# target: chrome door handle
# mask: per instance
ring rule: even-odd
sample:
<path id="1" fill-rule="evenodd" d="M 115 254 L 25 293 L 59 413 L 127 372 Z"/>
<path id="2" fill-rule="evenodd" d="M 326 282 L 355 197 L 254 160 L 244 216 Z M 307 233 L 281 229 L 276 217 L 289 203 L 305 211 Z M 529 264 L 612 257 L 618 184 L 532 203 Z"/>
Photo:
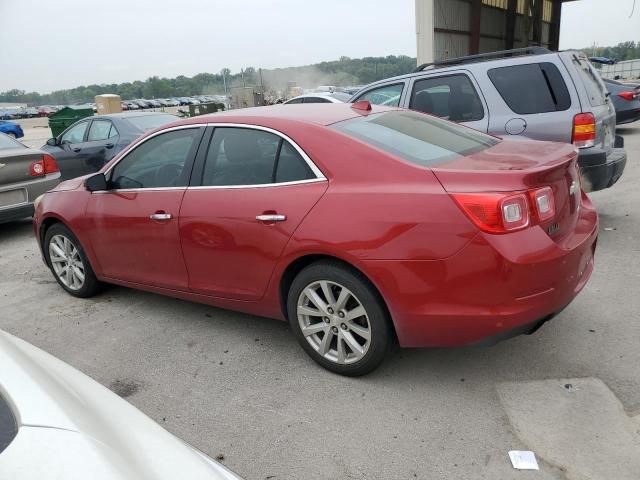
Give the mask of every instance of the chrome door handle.
<path id="1" fill-rule="evenodd" d="M 164 221 L 172 219 L 172 215 L 167 213 L 156 213 L 149 216 L 149 218 L 153 220 Z"/>
<path id="2" fill-rule="evenodd" d="M 287 220 L 285 215 L 277 214 L 263 214 L 261 215 L 256 216 L 256 220 L 263 222 L 271 223 L 272 222 L 279 222 Z"/>

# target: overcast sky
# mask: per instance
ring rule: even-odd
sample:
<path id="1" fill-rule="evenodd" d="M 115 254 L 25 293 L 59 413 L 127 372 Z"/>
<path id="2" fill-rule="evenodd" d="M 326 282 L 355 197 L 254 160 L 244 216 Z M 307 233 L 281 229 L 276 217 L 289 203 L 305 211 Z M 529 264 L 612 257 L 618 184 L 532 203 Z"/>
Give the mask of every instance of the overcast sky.
<path id="1" fill-rule="evenodd" d="M 416 56 L 414 10 L 415 0 L 326 0 L 315 2 L 291 0 L 111 0 L 100 2 L 89 0 L 0 0 L 0 91 L 16 88 L 44 92 L 94 83 L 115 83 L 144 79 L 153 75 L 172 77 L 179 75 L 191 76 L 200 72 L 218 72 L 223 66 L 235 71 L 247 66 L 269 68 L 302 65 L 338 58 L 343 55 L 354 57 L 400 54 Z M 628 40 L 640 41 L 640 4 L 636 8 L 636 14 L 629 20 L 633 0 L 582 0 L 564 5 L 560 48 L 581 47 L 595 43 L 605 46 Z"/>

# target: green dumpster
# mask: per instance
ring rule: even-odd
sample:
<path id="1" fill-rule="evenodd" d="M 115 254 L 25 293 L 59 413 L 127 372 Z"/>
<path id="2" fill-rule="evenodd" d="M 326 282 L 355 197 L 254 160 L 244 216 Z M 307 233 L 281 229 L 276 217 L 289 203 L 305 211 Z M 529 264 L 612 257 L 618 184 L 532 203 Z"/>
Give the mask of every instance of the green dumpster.
<path id="1" fill-rule="evenodd" d="M 93 108 L 89 105 L 71 105 L 63 108 L 50 116 L 48 121 L 53 137 L 58 137 L 63 131 L 76 122 L 81 119 L 90 116 L 94 115 Z"/>
<path id="2" fill-rule="evenodd" d="M 224 104 L 215 102 L 209 102 L 193 105 L 189 105 L 189 115 L 190 117 L 208 114 L 214 113 L 225 110 Z"/>

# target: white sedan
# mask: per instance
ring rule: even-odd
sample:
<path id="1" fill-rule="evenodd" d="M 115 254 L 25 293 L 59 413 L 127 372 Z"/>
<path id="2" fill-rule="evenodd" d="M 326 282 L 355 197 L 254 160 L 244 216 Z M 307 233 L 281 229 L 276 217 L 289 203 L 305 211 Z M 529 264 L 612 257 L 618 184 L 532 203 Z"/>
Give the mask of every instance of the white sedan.
<path id="1" fill-rule="evenodd" d="M 286 104 L 315 103 L 346 103 L 351 97 L 351 95 L 341 92 L 336 92 L 328 93 L 322 92 L 324 93 L 313 93 L 303 94 L 293 98 L 283 103 Z"/>
<path id="2" fill-rule="evenodd" d="M 37 348 L 0 330 L 0 479 L 33 480 L 87 480 L 174 480 L 178 479 L 201 480 L 242 480 L 229 470 L 168 432 L 128 403 L 104 387 L 68 365 Z"/>

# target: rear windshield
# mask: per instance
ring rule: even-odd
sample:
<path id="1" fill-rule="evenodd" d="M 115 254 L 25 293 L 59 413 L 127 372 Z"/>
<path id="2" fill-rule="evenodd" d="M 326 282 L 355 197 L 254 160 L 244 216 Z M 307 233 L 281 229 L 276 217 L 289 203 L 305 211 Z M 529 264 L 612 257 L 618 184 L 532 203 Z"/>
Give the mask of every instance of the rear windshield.
<path id="1" fill-rule="evenodd" d="M 347 120 L 333 124 L 332 127 L 355 138 L 415 164 L 423 166 L 432 166 L 484 150 L 498 143 L 497 139 L 466 127 L 447 122 L 425 114 L 409 111 L 390 111 Z"/>
<path id="2" fill-rule="evenodd" d="M 599 75 L 585 56 L 572 55 L 572 62 L 580 77 L 583 84 L 584 84 L 591 106 L 599 106 L 605 104 L 606 96 L 606 88 Z"/>
<path id="3" fill-rule="evenodd" d="M 19 142 L 14 140 L 8 136 L 4 134 L 0 133 L 0 149 L 12 149 L 19 148 L 21 147 L 26 148 L 23 144 Z"/>
<path id="4" fill-rule="evenodd" d="M 125 117 L 127 121 L 133 125 L 138 129 L 142 131 L 146 131 L 154 129 L 166 124 L 176 121 L 178 117 L 168 114 L 161 114 L 157 115 L 145 115 L 137 116 Z"/>

